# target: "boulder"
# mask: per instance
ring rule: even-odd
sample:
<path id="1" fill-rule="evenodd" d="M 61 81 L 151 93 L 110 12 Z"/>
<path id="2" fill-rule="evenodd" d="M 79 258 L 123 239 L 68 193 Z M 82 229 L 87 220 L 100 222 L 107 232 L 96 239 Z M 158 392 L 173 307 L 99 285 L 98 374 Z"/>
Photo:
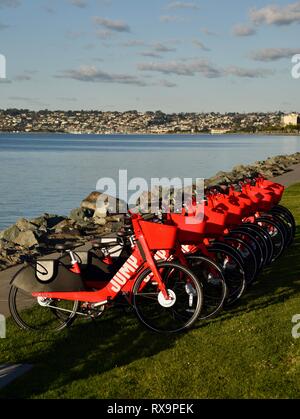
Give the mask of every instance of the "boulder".
<path id="1" fill-rule="evenodd" d="M 104 226 L 108 223 L 107 222 L 105 218 L 96 218 L 98 217 L 94 218 L 94 223 L 97 225 Z"/>
<path id="2" fill-rule="evenodd" d="M 46 232 L 47 232 L 47 219 L 44 214 L 43 216 L 38 217 L 30 220 L 30 223 L 37 226 L 39 230 Z"/>
<path id="3" fill-rule="evenodd" d="M 29 231 L 36 231 L 38 230 L 38 226 L 36 225 L 24 218 L 20 218 L 16 223 L 17 228 L 22 232 Z"/>
<path id="4" fill-rule="evenodd" d="M 66 217 L 55 215 L 45 214 L 45 215 L 47 222 L 47 229 L 51 229 L 61 222 L 62 221 L 66 219 Z"/>
<path id="5" fill-rule="evenodd" d="M 127 213 L 127 203 L 117 198 L 98 192 L 93 192 L 81 202 L 81 208 L 84 209 L 90 210 L 94 212 L 98 209 L 106 209 L 109 214 L 113 215 L 121 213 Z"/>
<path id="6" fill-rule="evenodd" d="M 74 227 L 76 223 L 75 220 L 69 220 L 67 219 L 60 222 L 60 223 L 56 225 L 54 229 L 55 233 L 63 233 L 61 232 L 67 231 L 74 230 Z"/>
<path id="7" fill-rule="evenodd" d="M 70 219 L 75 221 L 78 222 L 86 221 L 86 213 L 84 209 L 82 208 L 76 208 L 71 211 L 69 217 Z"/>
<path id="8" fill-rule="evenodd" d="M 35 246 L 39 244 L 39 243 L 34 233 L 35 232 L 28 230 L 30 231 L 20 232 L 19 234 L 14 241 L 14 243 L 19 245 L 22 247 L 26 248 L 30 248 Z"/>
<path id="9" fill-rule="evenodd" d="M 12 226 L 5 230 L 0 233 L 0 239 L 3 239 L 8 242 L 13 242 L 14 244 L 14 241 L 20 233 L 20 232 L 19 228 L 15 225 Z"/>

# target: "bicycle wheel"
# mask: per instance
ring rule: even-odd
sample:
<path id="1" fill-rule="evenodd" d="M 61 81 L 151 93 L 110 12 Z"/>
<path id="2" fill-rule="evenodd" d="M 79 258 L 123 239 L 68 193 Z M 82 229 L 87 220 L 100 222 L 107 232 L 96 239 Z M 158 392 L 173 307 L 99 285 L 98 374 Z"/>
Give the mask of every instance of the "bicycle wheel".
<path id="1" fill-rule="evenodd" d="M 273 207 L 271 211 L 277 211 L 281 213 L 285 218 L 289 220 L 289 221 L 292 225 L 293 231 L 295 237 L 296 231 L 296 221 L 291 211 L 285 207 L 281 205 L 275 205 L 277 206 Z"/>
<path id="2" fill-rule="evenodd" d="M 193 272 L 185 267 L 173 262 L 161 262 L 156 264 L 160 272 L 163 282 L 172 300 L 166 300 L 160 291 L 157 283 L 154 279 L 152 271 L 149 269 L 144 270 L 138 277 L 133 288 L 133 304 L 138 318 L 146 327 L 155 332 L 171 334 L 183 332 L 192 327 L 199 317 L 203 304 L 203 293 L 202 288 L 197 278 Z"/>
<path id="3" fill-rule="evenodd" d="M 258 269 L 258 272 L 262 270 L 264 265 L 264 255 L 262 247 L 258 239 L 256 238 L 254 233 L 243 229 L 240 230 L 237 228 L 233 230 L 230 230 L 230 236 L 236 238 L 238 238 L 242 240 L 250 246 L 255 255 L 256 260 Z"/>
<path id="4" fill-rule="evenodd" d="M 295 229 L 292 220 L 282 212 L 279 210 L 275 209 L 270 211 L 270 213 L 267 213 L 267 215 L 281 220 L 282 224 L 283 223 L 287 230 L 287 241 L 286 246 L 289 247 L 293 244 L 295 237 Z M 265 214 L 262 215 L 265 216 Z"/>
<path id="5" fill-rule="evenodd" d="M 274 251 L 272 261 L 273 262 L 279 258 L 282 254 L 284 250 L 285 246 L 284 235 L 281 228 L 280 228 L 279 224 L 267 218 L 259 217 L 261 218 L 256 219 L 256 223 L 266 231 L 269 235 L 273 243 L 274 247 Z"/>
<path id="6" fill-rule="evenodd" d="M 203 308 L 199 317 L 200 320 L 207 320 L 216 317 L 218 313 L 222 310 L 227 297 L 228 291 L 225 279 L 222 270 L 215 262 L 208 258 L 196 255 L 194 256 L 186 256 L 190 268 L 195 274 L 202 285 L 204 301 Z"/>
<path id="7" fill-rule="evenodd" d="M 239 253 L 233 248 L 228 245 L 221 243 L 217 242 L 208 248 L 208 251 L 214 255 L 214 259 L 219 265 L 222 269 L 226 284 L 228 288 L 228 294 L 226 299 L 225 306 L 230 306 L 237 302 L 241 298 L 244 293 L 246 289 L 246 278 L 242 263 L 240 259 Z"/>
<path id="8" fill-rule="evenodd" d="M 243 223 L 243 225 L 239 228 L 246 230 L 246 231 L 250 231 L 255 235 L 256 239 L 260 242 L 263 252 L 264 256 L 263 255 L 264 261 L 264 266 L 271 264 L 273 256 L 274 250 L 273 242 L 267 232 L 260 226 L 256 224 L 252 223 Z"/>
<path id="9" fill-rule="evenodd" d="M 9 308 L 13 319 L 19 327 L 25 330 L 44 332 L 59 331 L 71 325 L 75 319 L 79 304 L 77 301 L 71 301 L 55 300 L 32 297 L 31 293 L 26 292 L 14 286 L 12 286 L 10 290 L 8 302 L 9 302 Z"/>
<path id="10" fill-rule="evenodd" d="M 249 246 L 246 242 L 239 238 L 232 237 L 229 235 L 223 238 L 227 243 L 239 252 L 243 259 L 243 266 L 246 277 L 247 286 L 252 283 L 256 280 L 258 272 L 258 267 L 257 260 L 255 254 L 250 245 Z"/>

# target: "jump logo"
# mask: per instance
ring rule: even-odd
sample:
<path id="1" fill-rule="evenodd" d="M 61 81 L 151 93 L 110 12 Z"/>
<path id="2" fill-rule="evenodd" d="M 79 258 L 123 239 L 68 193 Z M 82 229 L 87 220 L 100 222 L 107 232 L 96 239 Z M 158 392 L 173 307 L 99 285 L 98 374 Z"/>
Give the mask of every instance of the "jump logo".
<path id="1" fill-rule="evenodd" d="M 0 54 L 0 79 L 6 79 L 6 59 L 4 55 Z"/>
<path id="2" fill-rule="evenodd" d="M 118 293 L 131 277 L 133 273 L 135 273 L 138 269 L 138 260 L 132 255 L 123 266 L 120 270 L 114 277 L 111 282 L 111 290 L 116 293 Z"/>

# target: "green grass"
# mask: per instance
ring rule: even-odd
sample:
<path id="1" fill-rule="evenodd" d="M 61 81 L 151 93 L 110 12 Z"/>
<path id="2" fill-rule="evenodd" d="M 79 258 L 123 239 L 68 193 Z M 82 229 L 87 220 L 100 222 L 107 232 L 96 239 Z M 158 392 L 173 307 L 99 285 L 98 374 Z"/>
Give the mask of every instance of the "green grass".
<path id="1" fill-rule="evenodd" d="M 200 325 L 186 335 L 171 338 L 152 334 L 143 328 L 132 315 L 126 315 L 112 311 L 95 323 L 80 321 L 70 329 L 57 335 L 40 336 L 20 331 L 9 321 L 7 339 L 0 341 L 1 350 L 0 363 L 27 363 L 35 365 L 32 371 L 2 391 L 1 397 L 36 398 L 300 398 L 300 341 L 292 338 L 292 317 L 300 311 L 300 231 L 298 227 L 296 243 L 281 259 L 262 275 L 260 281 L 247 294 L 236 308 L 223 314 L 212 322 Z M 300 183 L 287 190 L 283 203 L 291 209 L 300 223 Z"/>

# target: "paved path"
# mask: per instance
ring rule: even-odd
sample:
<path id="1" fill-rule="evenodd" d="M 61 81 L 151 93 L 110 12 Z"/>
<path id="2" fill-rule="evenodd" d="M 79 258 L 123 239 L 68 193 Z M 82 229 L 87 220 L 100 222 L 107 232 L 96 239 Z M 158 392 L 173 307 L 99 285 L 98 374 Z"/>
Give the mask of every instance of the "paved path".
<path id="1" fill-rule="evenodd" d="M 20 266 L 13 267 L 1 272 L 0 273 L 0 314 L 2 314 L 6 317 L 10 316 L 9 315 L 8 302 L 7 304 L 10 286 L 10 282 L 14 275 L 20 268 L 22 266 L 18 265 Z"/>
<path id="2" fill-rule="evenodd" d="M 300 164 L 296 164 L 298 165 L 294 165 L 290 168 L 293 168 L 293 171 L 286 173 L 273 179 L 272 180 L 281 184 L 287 187 L 299 182 L 300 182 Z"/>
<path id="3" fill-rule="evenodd" d="M 24 364 L 25 365 L 12 365 L 6 364 L 4 365 L 0 365 L 0 390 L 24 374 L 31 370 L 32 366 Z"/>

